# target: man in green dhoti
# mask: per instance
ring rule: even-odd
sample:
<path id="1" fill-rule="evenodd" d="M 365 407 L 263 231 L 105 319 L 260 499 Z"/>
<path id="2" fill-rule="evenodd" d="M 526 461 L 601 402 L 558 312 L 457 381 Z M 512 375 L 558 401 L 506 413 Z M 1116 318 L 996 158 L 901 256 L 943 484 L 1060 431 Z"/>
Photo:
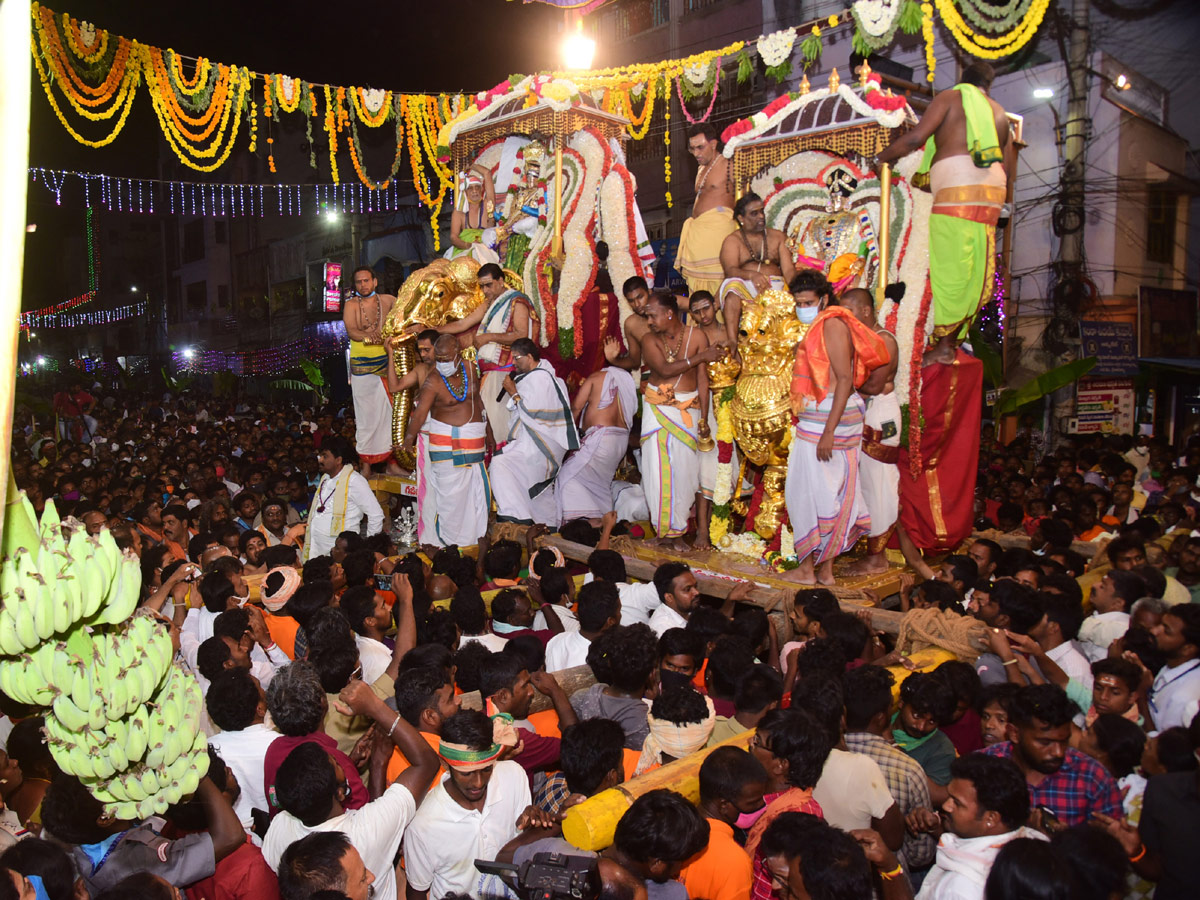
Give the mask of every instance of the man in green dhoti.
<path id="1" fill-rule="evenodd" d="M 995 73 L 986 62 L 974 62 L 964 70 L 961 83 L 935 97 L 917 126 L 894 141 L 876 157 L 876 164 L 891 163 L 924 145 L 924 156 L 913 183 L 926 174 L 934 200 L 929 223 L 930 274 L 934 312 L 934 329 L 925 361 L 950 363 L 975 314 L 991 293 L 995 254 L 995 231 L 1006 196 L 1007 184 L 1015 162 L 1013 143 L 1005 110 L 987 95 Z"/>

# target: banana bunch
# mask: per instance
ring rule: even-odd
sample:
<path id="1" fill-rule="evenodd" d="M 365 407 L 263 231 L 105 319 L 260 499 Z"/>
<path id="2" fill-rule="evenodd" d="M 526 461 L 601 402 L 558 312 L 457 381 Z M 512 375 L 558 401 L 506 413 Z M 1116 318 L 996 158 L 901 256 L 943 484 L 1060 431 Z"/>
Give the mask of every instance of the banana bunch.
<path id="1" fill-rule="evenodd" d="M 93 538 L 80 525 L 67 540 L 53 501 L 47 501 L 40 527 L 38 544 L 18 547 L 0 563 L 0 597 L 4 598 L 0 615 L 0 653 L 14 657 L 69 629 L 83 619 L 92 624 L 120 624 L 136 610 L 141 586 L 140 568 L 135 554 L 120 551 L 107 527 Z"/>
<path id="2" fill-rule="evenodd" d="M 53 503 L 47 502 L 40 524 L 27 497 L 9 495 L 0 552 L 0 690 L 18 702 L 46 708 L 45 727 L 48 748 L 62 771 L 78 776 L 111 815 L 127 820 L 148 818 L 194 792 L 208 768 L 207 737 L 199 728 L 204 699 L 196 679 L 173 665 L 174 651 L 170 634 L 152 615 L 136 614 L 142 579 L 137 556 L 120 550 L 106 527 L 93 537 L 75 520 L 62 521 Z"/>

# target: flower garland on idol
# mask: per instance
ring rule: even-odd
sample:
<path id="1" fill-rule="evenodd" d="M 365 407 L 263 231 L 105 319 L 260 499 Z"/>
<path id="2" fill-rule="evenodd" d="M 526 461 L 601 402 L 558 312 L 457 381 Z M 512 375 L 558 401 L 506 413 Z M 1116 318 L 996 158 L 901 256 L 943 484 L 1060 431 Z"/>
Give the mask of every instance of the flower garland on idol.
<path id="1" fill-rule="evenodd" d="M 722 539 L 726 537 L 731 523 L 735 473 L 732 468 L 733 445 L 735 440 L 732 411 L 732 403 L 737 389 L 732 385 L 722 389 L 714 398 L 714 409 L 716 420 L 717 465 L 712 502 L 712 510 L 709 528 L 710 541 L 714 546 L 723 547 Z"/>
<path id="2" fill-rule="evenodd" d="M 563 249 L 564 257 L 556 299 L 559 349 L 561 355 L 575 357 L 581 353 L 583 344 L 582 309 L 594 286 L 600 264 L 594 252 L 596 212 L 595 200 L 599 188 L 611 167 L 612 156 L 607 144 L 594 130 L 587 129 L 573 135 L 563 155 L 571 154 L 580 164 L 582 181 L 572 185 L 569 205 L 564 201 Z M 567 321 L 571 323 L 570 331 L 563 327 Z"/>
<path id="3" fill-rule="evenodd" d="M 645 275 L 637 245 L 637 229 L 635 217 L 636 201 L 632 176 L 622 163 L 615 163 L 602 183 L 600 194 L 600 220 L 602 224 L 601 238 L 608 244 L 609 252 L 607 264 L 610 277 L 614 286 L 622 285 L 631 277 Z M 633 312 L 622 290 L 616 290 L 619 323 L 624 323 Z"/>

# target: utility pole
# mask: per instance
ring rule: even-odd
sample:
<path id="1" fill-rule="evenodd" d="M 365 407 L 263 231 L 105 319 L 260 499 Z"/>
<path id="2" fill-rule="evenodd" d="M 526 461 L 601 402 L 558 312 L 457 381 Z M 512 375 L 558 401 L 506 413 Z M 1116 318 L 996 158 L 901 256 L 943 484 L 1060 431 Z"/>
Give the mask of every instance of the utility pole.
<path id="1" fill-rule="evenodd" d="M 1065 158 L 1061 180 L 1060 253 L 1064 278 L 1078 278 L 1084 257 L 1084 232 L 1086 218 L 1084 204 L 1086 161 L 1086 148 L 1090 127 L 1088 111 L 1090 55 L 1090 0 L 1073 0 L 1067 47 L 1068 93 L 1067 118 L 1065 125 Z"/>

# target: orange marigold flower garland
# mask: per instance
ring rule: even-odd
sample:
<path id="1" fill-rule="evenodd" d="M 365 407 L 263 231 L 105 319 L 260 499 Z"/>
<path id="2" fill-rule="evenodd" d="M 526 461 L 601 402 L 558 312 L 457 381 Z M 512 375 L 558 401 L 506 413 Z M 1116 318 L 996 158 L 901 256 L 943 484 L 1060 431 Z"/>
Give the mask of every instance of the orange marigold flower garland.
<path id="1" fill-rule="evenodd" d="M 332 181 L 336 184 L 340 182 L 336 159 L 337 145 L 338 116 L 334 104 L 333 94 L 329 85 L 324 85 L 324 92 L 326 108 L 324 123 L 329 143 L 329 157 Z"/>

